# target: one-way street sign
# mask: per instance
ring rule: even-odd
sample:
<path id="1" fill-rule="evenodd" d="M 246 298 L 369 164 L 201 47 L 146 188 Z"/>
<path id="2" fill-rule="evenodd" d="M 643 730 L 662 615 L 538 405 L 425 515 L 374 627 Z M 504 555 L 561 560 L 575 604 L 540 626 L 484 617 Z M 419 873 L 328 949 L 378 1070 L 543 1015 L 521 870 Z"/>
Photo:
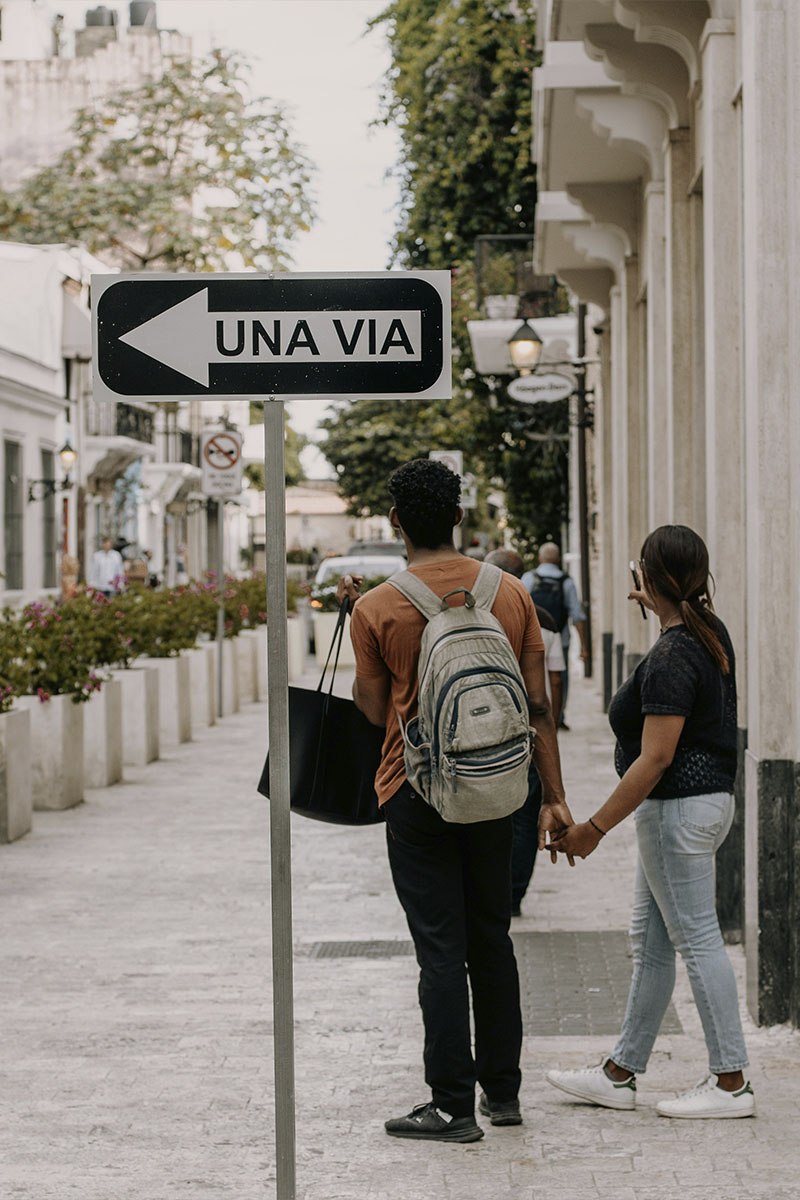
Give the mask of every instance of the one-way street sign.
<path id="1" fill-rule="evenodd" d="M 157 399 L 276 396 L 284 398 L 364 396 L 404 398 L 449 398 L 451 394 L 450 329 L 450 279 L 448 271 L 361 274 L 146 274 L 93 276 L 95 397 L 109 399 Z"/>

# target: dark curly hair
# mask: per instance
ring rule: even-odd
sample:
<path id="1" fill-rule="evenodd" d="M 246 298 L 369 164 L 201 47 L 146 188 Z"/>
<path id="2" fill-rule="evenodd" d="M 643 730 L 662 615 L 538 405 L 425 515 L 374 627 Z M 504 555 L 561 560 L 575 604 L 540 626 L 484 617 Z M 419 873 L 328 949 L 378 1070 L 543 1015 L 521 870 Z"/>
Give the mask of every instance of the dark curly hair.
<path id="1" fill-rule="evenodd" d="M 389 479 L 388 487 L 401 527 L 416 548 L 436 549 L 451 542 L 453 528 L 458 520 L 458 508 L 461 490 L 460 478 L 442 462 L 426 459 L 415 459 L 398 468 Z"/>

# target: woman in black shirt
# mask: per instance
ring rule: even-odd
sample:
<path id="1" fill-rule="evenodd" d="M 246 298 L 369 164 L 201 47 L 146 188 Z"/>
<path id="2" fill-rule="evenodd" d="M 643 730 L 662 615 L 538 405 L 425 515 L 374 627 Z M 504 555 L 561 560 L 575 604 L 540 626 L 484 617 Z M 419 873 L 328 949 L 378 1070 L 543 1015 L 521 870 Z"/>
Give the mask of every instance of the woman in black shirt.
<path id="1" fill-rule="evenodd" d="M 755 1113 L 753 1092 L 742 1073 L 747 1063 L 735 979 L 722 941 L 715 905 L 714 857 L 732 825 L 737 722 L 734 650 L 726 629 L 713 612 L 709 590 L 708 552 L 702 539 L 686 526 L 660 526 L 645 539 L 640 562 L 641 588 L 628 597 L 643 604 L 658 616 L 662 635 L 612 699 L 608 717 L 616 737 L 615 765 L 621 781 L 610 798 L 587 822 L 576 824 L 552 840 L 554 848 L 585 859 L 611 828 L 634 811 L 639 850 L 632 927 L 634 970 L 622 1032 L 613 1053 L 600 1066 L 583 1070 L 547 1072 L 548 1081 L 568 1094 L 611 1108 L 635 1108 L 635 1073 L 644 1071 L 674 986 L 676 950 L 684 957 L 708 1046 L 710 1074 L 693 1089 L 656 1107 L 661 1116 L 686 1118 L 743 1117 Z"/>

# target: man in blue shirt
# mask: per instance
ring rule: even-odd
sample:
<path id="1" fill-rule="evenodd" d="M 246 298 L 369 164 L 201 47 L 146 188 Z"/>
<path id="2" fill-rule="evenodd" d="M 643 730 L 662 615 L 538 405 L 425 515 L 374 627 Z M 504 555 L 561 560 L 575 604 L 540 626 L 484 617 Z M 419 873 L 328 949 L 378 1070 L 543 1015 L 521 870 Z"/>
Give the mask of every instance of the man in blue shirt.
<path id="1" fill-rule="evenodd" d="M 562 571 L 560 548 L 553 542 L 544 542 L 539 551 L 539 564 L 535 570 L 526 572 L 522 577 L 522 582 L 532 596 L 535 603 L 550 611 L 560 631 L 566 666 L 563 675 L 563 699 L 558 727 L 564 730 L 569 730 L 564 718 L 568 690 L 568 677 L 570 633 L 570 619 L 577 630 L 581 644 L 581 659 L 588 661 L 588 651 L 586 641 L 586 616 L 577 594 L 575 583 L 569 575 Z"/>

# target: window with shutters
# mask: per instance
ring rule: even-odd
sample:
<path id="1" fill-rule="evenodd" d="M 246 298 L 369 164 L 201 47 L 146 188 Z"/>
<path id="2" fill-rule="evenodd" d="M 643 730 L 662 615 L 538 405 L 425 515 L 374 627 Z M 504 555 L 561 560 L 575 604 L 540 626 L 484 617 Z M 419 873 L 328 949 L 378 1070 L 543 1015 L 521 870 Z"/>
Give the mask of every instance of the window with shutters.
<path id="1" fill-rule="evenodd" d="M 49 493 L 42 502 L 43 540 L 43 587 L 48 588 L 56 587 L 57 503 L 55 493 Z M 41 453 L 41 479 L 51 480 L 55 478 L 55 451 L 43 449 Z"/>
<path id="2" fill-rule="evenodd" d="M 23 525 L 24 503 L 22 467 L 22 445 L 7 439 L 4 444 L 4 541 L 5 545 L 4 562 L 4 588 L 9 591 L 23 588 Z"/>

